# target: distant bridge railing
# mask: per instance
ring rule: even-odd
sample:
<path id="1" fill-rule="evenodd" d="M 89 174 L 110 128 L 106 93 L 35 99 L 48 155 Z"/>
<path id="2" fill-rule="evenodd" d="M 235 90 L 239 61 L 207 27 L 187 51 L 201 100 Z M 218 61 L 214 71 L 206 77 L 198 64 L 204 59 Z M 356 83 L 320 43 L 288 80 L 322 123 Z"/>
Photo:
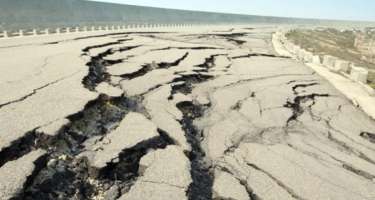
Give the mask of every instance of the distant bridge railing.
<path id="1" fill-rule="evenodd" d="M 131 29 L 140 28 L 149 28 L 172 27 L 190 27 L 194 25 L 192 24 L 126 24 L 128 25 L 124 25 L 98 26 L 94 26 L 72 27 L 52 28 L 40 29 L 24 29 L 13 31 L 4 31 L 0 34 L 0 38 L 4 39 L 7 38 L 11 38 L 28 36 L 47 35 L 51 35 L 64 34 L 82 32 L 105 31 L 111 31 Z M 202 24 L 193 24 L 196 25 L 204 25 Z"/>

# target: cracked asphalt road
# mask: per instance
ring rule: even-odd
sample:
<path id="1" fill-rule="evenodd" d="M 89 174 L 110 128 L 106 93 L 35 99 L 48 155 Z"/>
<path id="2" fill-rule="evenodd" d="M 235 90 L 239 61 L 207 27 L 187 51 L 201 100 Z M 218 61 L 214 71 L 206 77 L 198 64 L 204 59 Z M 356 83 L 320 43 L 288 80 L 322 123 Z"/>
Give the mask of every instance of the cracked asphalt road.
<path id="1" fill-rule="evenodd" d="M 0 138 L 0 199 L 46 200 L 50 199 L 137 200 L 143 199 L 154 200 L 180 199 L 199 200 L 283 200 L 294 199 L 375 200 L 375 122 L 356 107 L 327 81 L 299 62 L 286 57 L 278 56 L 273 49 L 271 37 L 276 28 L 271 26 L 240 27 L 224 27 L 209 31 L 200 28 L 178 32 L 167 31 L 149 32 L 126 32 L 122 33 L 41 37 L 32 41 L 10 40 L 0 44 Z"/>

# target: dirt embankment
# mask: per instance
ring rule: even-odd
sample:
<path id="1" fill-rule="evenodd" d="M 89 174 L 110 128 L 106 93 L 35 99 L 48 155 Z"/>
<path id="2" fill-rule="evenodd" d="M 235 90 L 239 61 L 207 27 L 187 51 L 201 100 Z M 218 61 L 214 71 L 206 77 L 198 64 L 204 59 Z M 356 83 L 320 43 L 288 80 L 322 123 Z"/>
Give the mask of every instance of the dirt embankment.
<path id="1" fill-rule="evenodd" d="M 368 84 L 375 88 L 375 32 L 369 30 L 361 31 L 352 31 L 350 30 L 342 31 L 335 29 L 319 29 L 315 30 L 295 30 L 285 35 L 296 44 L 309 51 L 319 55 L 330 55 L 355 63 L 355 64 L 369 69 Z"/>

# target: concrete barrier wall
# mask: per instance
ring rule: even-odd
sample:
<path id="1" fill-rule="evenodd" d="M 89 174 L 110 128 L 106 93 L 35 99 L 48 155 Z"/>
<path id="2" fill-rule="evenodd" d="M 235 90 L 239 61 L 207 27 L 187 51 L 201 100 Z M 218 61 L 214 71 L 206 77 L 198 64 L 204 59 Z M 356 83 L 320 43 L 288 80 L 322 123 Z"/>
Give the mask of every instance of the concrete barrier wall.
<path id="1" fill-rule="evenodd" d="M 322 64 L 321 59 L 319 55 L 314 55 L 313 54 L 312 63 L 315 64 L 321 65 Z"/>
<path id="2" fill-rule="evenodd" d="M 283 44 L 285 49 L 293 55 L 299 60 L 308 63 L 312 63 L 317 65 L 321 65 L 327 68 L 332 72 L 342 74 L 361 85 L 361 86 L 370 96 L 375 96 L 375 90 L 367 84 L 368 74 L 368 70 L 362 67 L 354 66 L 354 64 L 348 61 L 343 60 L 329 55 L 325 55 L 322 59 L 319 55 L 314 55 L 314 54 L 303 49 L 297 45 L 288 40 L 285 36 L 287 32 L 280 32 L 275 34 L 279 41 Z"/>
<path id="3" fill-rule="evenodd" d="M 362 82 L 360 83 L 365 83 L 366 85 L 367 81 L 368 75 L 368 70 L 365 69 L 365 68 L 354 66 L 352 66 L 350 74 L 350 78 L 355 81 Z"/>
<path id="4" fill-rule="evenodd" d="M 335 64 L 336 58 L 332 56 L 328 55 L 324 55 L 326 56 L 323 56 L 323 63 L 322 63 L 325 67 L 329 68 L 333 68 Z"/>
<path id="5" fill-rule="evenodd" d="M 308 63 L 312 63 L 313 61 L 313 53 L 305 51 L 304 57 L 304 61 Z"/>
<path id="6" fill-rule="evenodd" d="M 337 59 L 334 65 L 334 66 L 333 70 L 337 72 L 350 73 L 351 67 L 351 66 L 350 62 L 343 60 Z"/>

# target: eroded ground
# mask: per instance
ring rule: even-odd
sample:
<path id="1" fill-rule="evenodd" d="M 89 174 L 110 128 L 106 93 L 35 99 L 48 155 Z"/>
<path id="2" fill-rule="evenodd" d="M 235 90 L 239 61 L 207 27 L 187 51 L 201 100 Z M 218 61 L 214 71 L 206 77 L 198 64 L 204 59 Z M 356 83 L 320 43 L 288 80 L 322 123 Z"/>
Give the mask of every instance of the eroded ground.
<path id="1" fill-rule="evenodd" d="M 3 44 L 0 48 L 0 175 L 0 199 L 48 200 L 53 199 L 137 200 L 141 199 L 154 200 L 180 199 L 199 200 L 211 199 L 220 200 L 264 200 L 303 199 L 371 200 L 375 198 L 375 123 L 327 82 L 301 63 L 275 54 L 271 41 L 272 27 L 242 28 L 220 28 L 209 31 L 194 30 L 181 32 L 128 32 L 57 40 L 39 41 L 20 44 Z"/>

